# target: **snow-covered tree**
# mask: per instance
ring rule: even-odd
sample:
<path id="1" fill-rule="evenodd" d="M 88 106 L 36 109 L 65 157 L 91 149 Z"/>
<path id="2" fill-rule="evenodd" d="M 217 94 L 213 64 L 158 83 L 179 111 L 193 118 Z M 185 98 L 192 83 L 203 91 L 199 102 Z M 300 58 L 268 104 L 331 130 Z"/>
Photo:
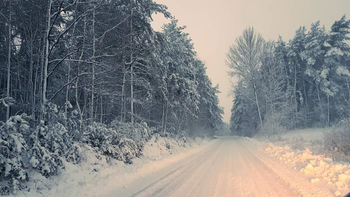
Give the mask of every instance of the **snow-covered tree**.
<path id="1" fill-rule="evenodd" d="M 259 81 L 261 77 L 259 70 L 261 65 L 261 59 L 262 48 L 264 41 L 261 35 L 255 31 L 251 26 L 243 31 L 243 34 L 236 39 L 234 44 L 231 46 L 227 55 L 227 64 L 231 70 L 230 72 L 231 76 L 236 76 L 246 86 L 249 91 L 245 95 L 250 101 L 256 105 L 259 119 L 261 125 L 263 119 L 261 109 L 261 101 L 259 101 Z"/>

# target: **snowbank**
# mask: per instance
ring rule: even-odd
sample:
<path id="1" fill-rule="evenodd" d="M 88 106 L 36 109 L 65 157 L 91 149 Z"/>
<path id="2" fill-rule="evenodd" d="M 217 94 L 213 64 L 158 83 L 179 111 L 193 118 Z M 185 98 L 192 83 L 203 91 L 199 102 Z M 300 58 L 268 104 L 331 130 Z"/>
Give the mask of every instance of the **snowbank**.
<path id="1" fill-rule="evenodd" d="M 328 158 L 322 155 L 318 155 L 314 154 L 307 148 L 303 150 L 295 150 L 288 146 L 283 147 L 274 145 L 270 143 L 265 148 L 265 152 L 281 161 L 281 162 L 293 167 L 308 176 L 311 183 L 314 183 L 322 181 L 328 184 L 333 190 L 335 196 L 341 196 L 347 194 L 350 190 L 350 164 L 346 163 L 334 163 L 331 158 Z"/>
<path id="2" fill-rule="evenodd" d="M 107 193 L 115 188 L 124 186 L 140 177 L 144 176 L 155 171 L 198 152 L 211 144 L 208 139 L 197 138 L 193 139 L 179 139 L 163 138 L 158 135 L 154 135 L 145 145 L 142 157 L 133 159 L 133 164 L 126 164 L 123 162 L 108 158 L 102 155 L 96 155 L 97 152 L 87 146 L 82 148 L 83 162 L 77 166 L 69 163 L 65 163 L 66 168 L 58 177 L 46 178 L 38 174 L 32 178 L 30 186 L 31 192 L 19 192 L 14 196 L 27 197 L 48 196 L 52 197 L 89 196 L 100 196 Z"/>
<path id="3" fill-rule="evenodd" d="M 324 152 L 324 137 L 326 133 L 330 132 L 333 128 L 312 128 L 308 129 L 303 129 L 290 131 L 283 133 L 277 135 L 271 136 L 268 138 L 261 136 L 259 136 L 256 138 L 260 141 L 267 143 L 273 143 L 274 145 L 281 146 L 281 147 L 288 146 L 293 149 L 298 150 L 303 150 L 307 148 L 316 154 L 323 154 Z"/>
<path id="4" fill-rule="evenodd" d="M 259 137 L 258 141 L 250 139 L 250 141 L 259 146 L 269 155 L 278 160 L 282 163 L 290 167 L 298 170 L 306 176 L 307 176 L 311 183 L 316 183 L 320 182 L 326 184 L 331 188 L 332 192 L 335 196 L 343 196 L 350 192 L 350 164 L 346 163 L 334 162 L 333 159 L 325 156 L 325 147 L 324 138 L 326 133 L 330 132 L 334 128 L 312 128 L 310 129 L 304 129 L 291 131 L 268 138 Z"/>

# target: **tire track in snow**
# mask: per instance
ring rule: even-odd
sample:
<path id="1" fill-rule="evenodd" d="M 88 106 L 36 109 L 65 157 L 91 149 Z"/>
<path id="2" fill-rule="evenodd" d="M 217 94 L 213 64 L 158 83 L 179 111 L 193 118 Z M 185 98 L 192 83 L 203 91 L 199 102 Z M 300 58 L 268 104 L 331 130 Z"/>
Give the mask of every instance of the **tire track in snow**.
<path id="1" fill-rule="evenodd" d="M 166 167 L 153 174 L 141 178 L 134 184 L 130 184 L 126 189 L 116 188 L 116 196 L 146 197 L 167 196 L 181 197 L 188 196 L 198 196 L 203 197 L 210 196 L 219 197 L 232 196 L 236 197 L 243 196 L 256 196 L 260 197 L 269 196 L 283 197 L 292 196 L 292 197 L 299 196 L 333 196 L 327 188 L 320 188 L 318 185 L 312 184 L 300 173 L 293 169 L 289 169 L 278 161 L 273 160 L 263 152 L 259 151 L 246 140 L 243 138 L 236 138 L 232 137 L 225 139 L 219 139 L 210 146 L 195 155 L 191 158 L 187 158 Z"/>

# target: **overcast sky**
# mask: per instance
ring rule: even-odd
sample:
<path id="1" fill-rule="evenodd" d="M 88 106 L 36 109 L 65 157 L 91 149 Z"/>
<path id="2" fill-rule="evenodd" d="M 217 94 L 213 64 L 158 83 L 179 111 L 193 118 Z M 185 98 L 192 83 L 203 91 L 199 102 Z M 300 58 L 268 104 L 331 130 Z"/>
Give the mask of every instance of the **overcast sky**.
<path id="1" fill-rule="evenodd" d="M 187 27 L 185 31 L 190 34 L 199 58 L 206 63 L 207 69 L 207 73 L 214 85 L 219 84 L 221 93 L 219 94 L 220 106 L 224 107 L 224 121 L 228 123 L 229 121 L 233 98 L 229 93 L 232 89 L 229 76 L 227 74 L 228 69 L 225 63 L 226 55 L 230 46 L 238 36 L 240 36 L 244 29 L 249 26 L 253 26 L 266 40 L 276 40 L 280 34 L 286 42 L 292 38 L 298 27 L 305 26 L 309 29 L 311 23 L 320 20 L 322 25 L 329 29 L 335 20 L 339 20 L 345 13 L 350 20 L 350 0 L 214 0 L 156 0 L 157 3 L 167 5 L 170 12 L 175 18 L 179 20 L 179 24 Z M 161 30 L 162 24 L 167 23 L 163 16 L 155 15 L 152 25 L 156 30 Z"/>

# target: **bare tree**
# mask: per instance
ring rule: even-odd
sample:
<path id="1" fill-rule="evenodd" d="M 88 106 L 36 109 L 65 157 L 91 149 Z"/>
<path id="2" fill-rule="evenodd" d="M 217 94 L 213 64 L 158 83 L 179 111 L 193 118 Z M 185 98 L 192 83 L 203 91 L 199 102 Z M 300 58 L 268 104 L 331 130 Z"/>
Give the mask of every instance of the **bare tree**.
<path id="1" fill-rule="evenodd" d="M 262 124 L 262 118 L 259 101 L 258 94 L 258 83 L 260 76 L 259 69 L 261 65 L 260 58 L 264 41 L 262 37 L 259 33 L 256 33 L 253 27 L 249 27 L 243 31 L 243 34 L 235 40 L 235 43 L 231 46 L 227 55 L 227 65 L 231 68 L 230 75 L 239 77 L 246 85 L 251 91 L 252 95 L 245 95 L 248 99 L 254 102 L 257 108 L 260 124 Z"/>

